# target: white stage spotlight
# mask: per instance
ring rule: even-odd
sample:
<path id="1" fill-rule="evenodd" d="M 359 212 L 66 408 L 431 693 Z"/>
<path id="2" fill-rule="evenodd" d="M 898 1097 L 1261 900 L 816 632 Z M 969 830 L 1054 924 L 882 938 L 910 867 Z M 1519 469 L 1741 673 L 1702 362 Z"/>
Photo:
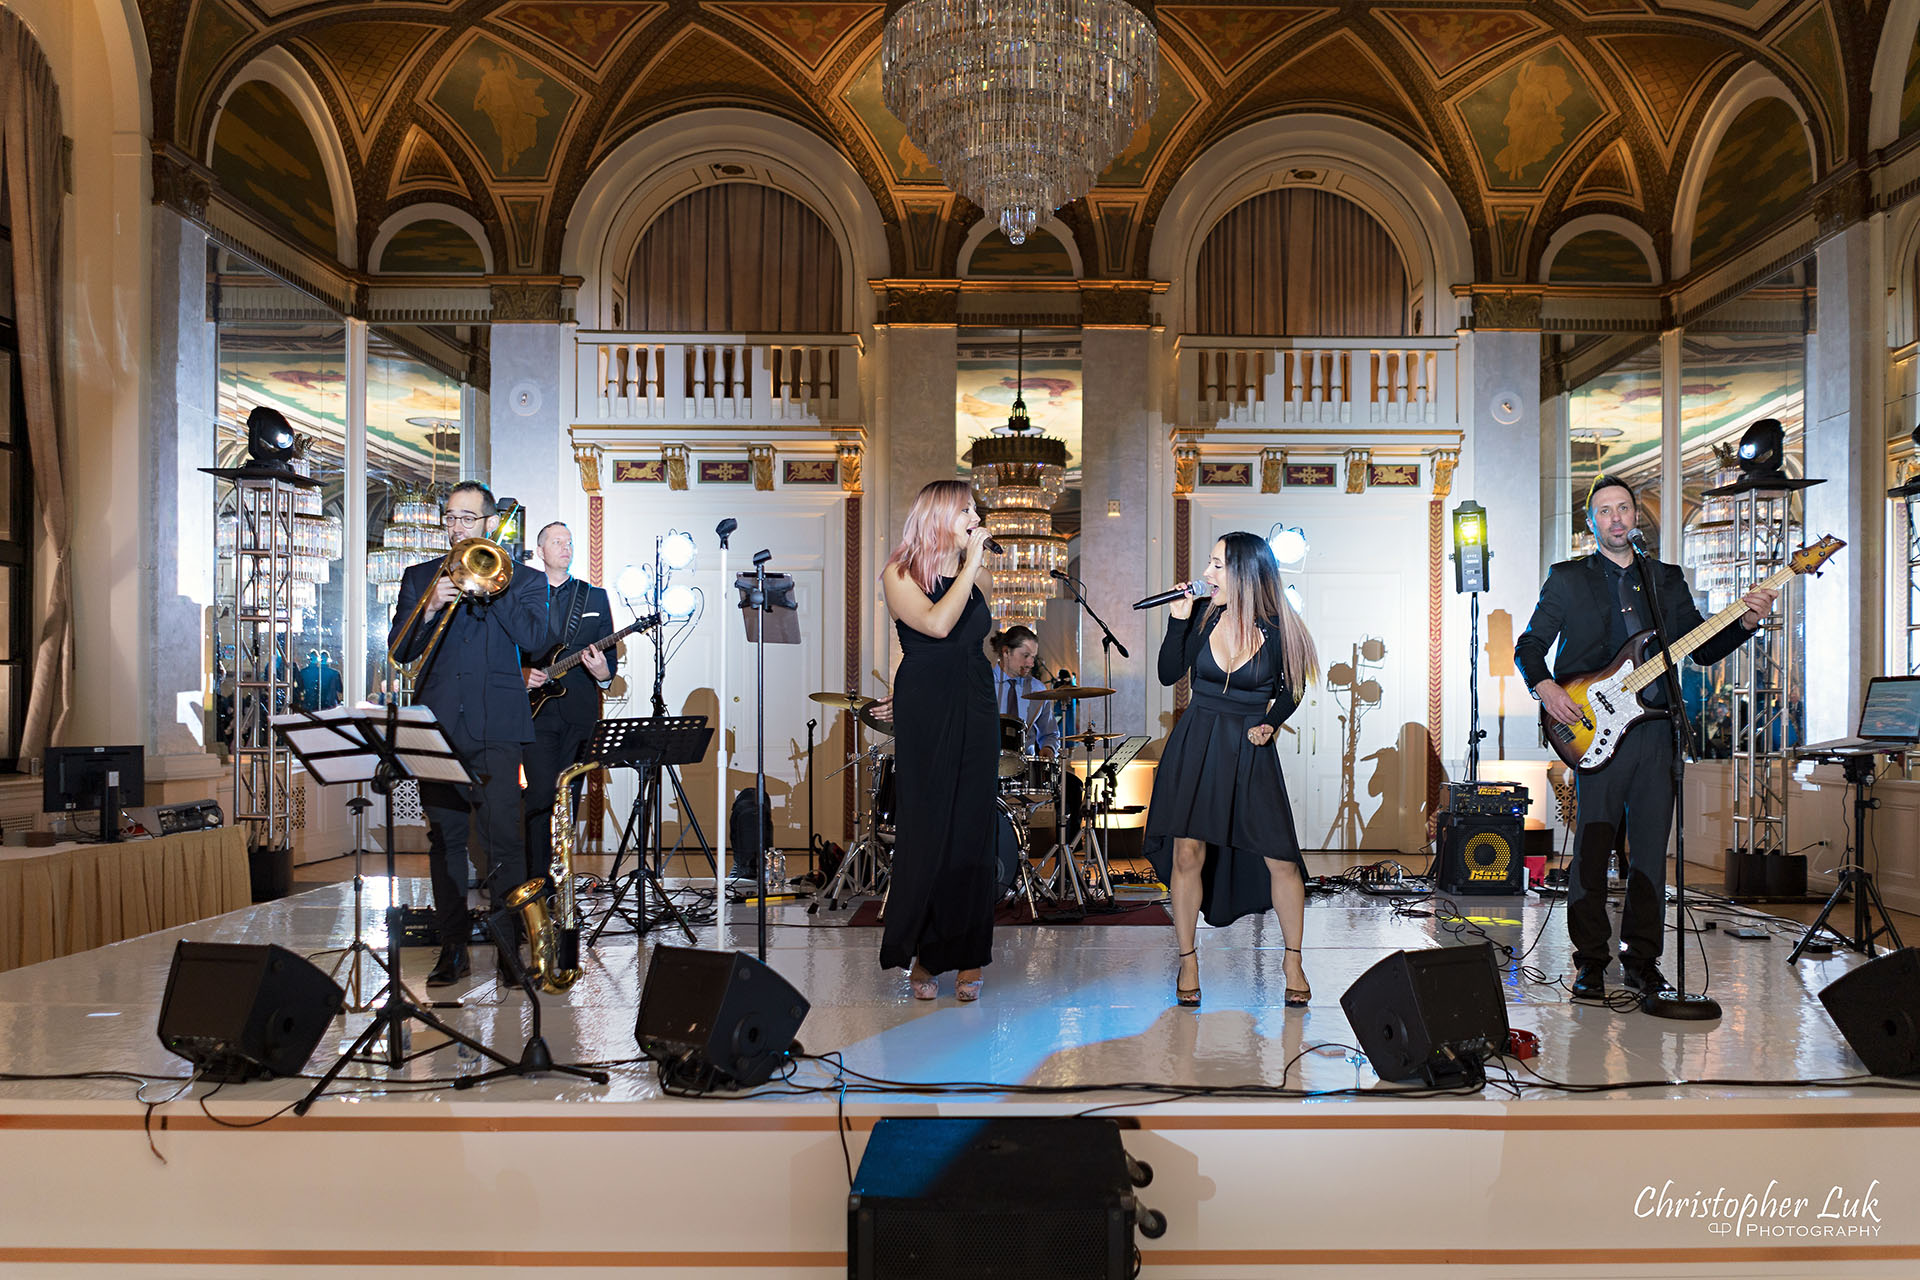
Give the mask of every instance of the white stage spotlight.
<path id="1" fill-rule="evenodd" d="M 622 569 L 616 579 L 615 588 L 619 596 L 625 601 L 637 603 L 645 601 L 651 593 L 651 571 L 647 567 L 630 564 Z"/>
<path id="2" fill-rule="evenodd" d="M 697 551 L 693 537 L 688 533 L 676 530 L 668 533 L 662 541 L 659 556 L 666 567 L 675 571 L 687 569 L 694 563 Z"/>
<path id="3" fill-rule="evenodd" d="M 1269 536 L 1269 544 L 1280 567 L 1285 568 L 1297 567 L 1306 557 L 1309 545 L 1303 530 L 1292 526 L 1282 526 L 1275 529 Z"/>
<path id="4" fill-rule="evenodd" d="M 681 618 L 690 617 L 697 612 L 699 603 L 698 595 L 693 587 L 683 584 L 673 584 L 660 594 L 659 612 L 667 618 Z"/>

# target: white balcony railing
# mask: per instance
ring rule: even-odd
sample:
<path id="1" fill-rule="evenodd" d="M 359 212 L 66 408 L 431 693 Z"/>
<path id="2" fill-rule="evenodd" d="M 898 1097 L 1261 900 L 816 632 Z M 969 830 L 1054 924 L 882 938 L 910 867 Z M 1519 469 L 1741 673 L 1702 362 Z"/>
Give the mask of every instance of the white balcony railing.
<path id="1" fill-rule="evenodd" d="M 1178 344 L 1179 412 L 1182 425 L 1205 426 L 1227 423 L 1261 426 L 1297 423 L 1323 425 L 1370 424 L 1451 425 L 1457 420 L 1456 364 L 1457 342 L 1454 338 L 1249 338 L 1183 336 Z"/>
<path id="2" fill-rule="evenodd" d="M 585 332 L 577 335 L 577 389 L 579 418 L 593 423 L 744 423 L 802 426 L 858 423 L 862 417 L 858 377 L 859 338 L 855 334 L 797 335 Z"/>

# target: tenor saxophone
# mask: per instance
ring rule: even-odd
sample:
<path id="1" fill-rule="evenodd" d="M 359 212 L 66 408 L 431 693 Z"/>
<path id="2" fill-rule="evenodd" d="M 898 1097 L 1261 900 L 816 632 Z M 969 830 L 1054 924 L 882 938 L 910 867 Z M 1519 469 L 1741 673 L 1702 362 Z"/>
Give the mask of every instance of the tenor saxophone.
<path id="1" fill-rule="evenodd" d="M 553 854 L 548 873 L 555 886 L 551 912 L 542 897 L 546 879 L 534 878 L 512 890 L 505 899 L 507 907 L 521 912 L 530 942 L 533 966 L 542 990 L 554 994 L 568 990 L 581 976 L 578 958 L 579 923 L 572 864 L 575 837 L 571 785 L 576 778 L 601 767 L 595 761 L 568 766 L 559 775 L 549 824 Z"/>

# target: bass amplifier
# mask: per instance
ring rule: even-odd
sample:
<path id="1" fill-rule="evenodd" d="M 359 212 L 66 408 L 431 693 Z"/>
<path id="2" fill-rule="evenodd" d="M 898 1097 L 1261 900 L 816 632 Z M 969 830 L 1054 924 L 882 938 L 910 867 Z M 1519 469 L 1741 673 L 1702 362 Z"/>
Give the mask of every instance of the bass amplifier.
<path id="1" fill-rule="evenodd" d="M 1489 781 L 1485 782 L 1459 782 L 1446 784 L 1449 795 L 1448 810 L 1457 816 L 1490 818 L 1507 816 L 1524 821 L 1530 803 L 1528 789 L 1523 785 L 1511 782 Z"/>
<path id="2" fill-rule="evenodd" d="M 1475 816 L 1443 811 L 1438 820 L 1439 859 L 1435 881 L 1441 892 L 1452 894 L 1517 894 L 1523 892 L 1525 868 L 1522 818 L 1508 813 L 1491 816 Z"/>

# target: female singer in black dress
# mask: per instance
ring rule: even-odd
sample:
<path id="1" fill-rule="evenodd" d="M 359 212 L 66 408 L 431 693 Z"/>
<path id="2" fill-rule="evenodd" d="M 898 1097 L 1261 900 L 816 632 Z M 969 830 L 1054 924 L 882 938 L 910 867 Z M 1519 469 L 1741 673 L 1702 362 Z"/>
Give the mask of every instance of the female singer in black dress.
<path id="1" fill-rule="evenodd" d="M 1213 602 L 1196 618 L 1192 597 L 1177 601 L 1157 659 L 1159 679 L 1169 686 L 1191 672 L 1191 702 L 1169 736 L 1155 779 L 1144 842 L 1146 856 L 1169 887 L 1179 957 L 1175 996 L 1181 1005 L 1200 1005 L 1196 926 L 1199 913 L 1217 928 L 1274 906 L 1284 934 L 1285 1005 L 1303 1008 L 1311 996 L 1302 960 L 1305 891 L 1304 867 L 1274 737 L 1318 671 L 1314 641 L 1280 589 L 1277 564 L 1267 541 L 1249 532 L 1233 532 L 1214 543 L 1203 579 L 1213 590 Z"/>
<path id="2" fill-rule="evenodd" d="M 896 837 L 880 960 L 883 968 L 910 967 L 910 989 L 916 999 L 935 999 L 937 974 L 956 969 L 958 999 L 977 1000 L 983 981 L 980 970 L 990 961 L 996 891 L 995 798 L 1000 726 L 983 642 L 992 627 L 983 546 L 987 538 L 967 484 L 939 480 L 921 489 L 906 520 L 900 543 L 880 575 L 887 605 L 895 620 L 903 656 L 895 675 L 891 714 L 895 725 Z"/>

